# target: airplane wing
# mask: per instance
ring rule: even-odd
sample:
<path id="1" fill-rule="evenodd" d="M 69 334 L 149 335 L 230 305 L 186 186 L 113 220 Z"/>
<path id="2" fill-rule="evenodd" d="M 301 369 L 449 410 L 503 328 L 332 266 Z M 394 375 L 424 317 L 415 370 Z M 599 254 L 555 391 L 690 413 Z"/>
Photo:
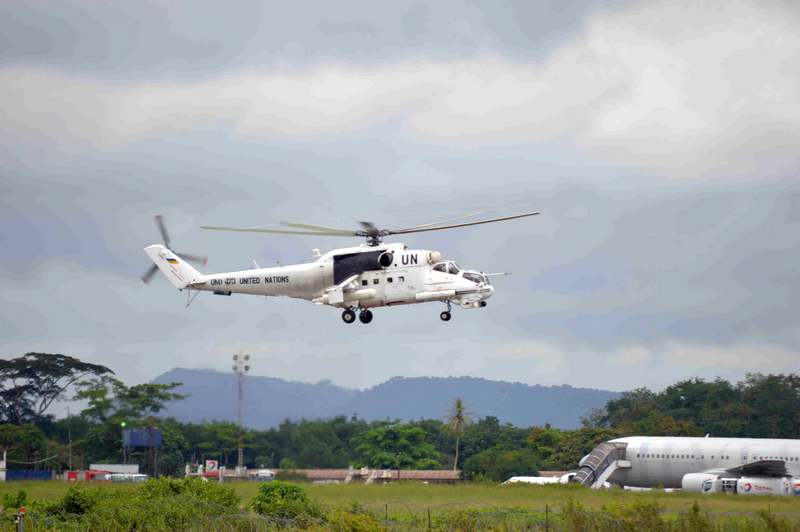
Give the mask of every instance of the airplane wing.
<path id="1" fill-rule="evenodd" d="M 725 469 L 718 468 L 704 471 L 706 473 L 723 475 L 742 476 L 758 476 L 779 477 L 788 476 L 789 474 L 786 468 L 785 462 L 781 460 L 760 460 Z"/>
<path id="2" fill-rule="evenodd" d="M 758 461 L 745 464 L 732 468 L 727 469 L 727 472 L 744 476 L 763 476 L 780 477 L 789 475 L 783 460 L 760 460 Z"/>

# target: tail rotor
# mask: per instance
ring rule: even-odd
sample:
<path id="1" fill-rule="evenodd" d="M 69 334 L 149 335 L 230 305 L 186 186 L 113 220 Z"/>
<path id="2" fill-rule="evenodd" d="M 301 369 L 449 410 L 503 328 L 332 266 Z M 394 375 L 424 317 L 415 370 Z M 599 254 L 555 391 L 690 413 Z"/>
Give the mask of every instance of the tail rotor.
<path id="1" fill-rule="evenodd" d="M 177 252 L 170 247 L 170 241 L 168 233 L 161 214 L 159 214 L 154 216 L 155 223 L 161 235 L 164 246 L 186 261 L 192 263 L 206 265 L 207 263 L 207 256 Z M 148 284 L 159 269 L 154 263 L 141 277 L 141 280 L 146 284 Z"/>

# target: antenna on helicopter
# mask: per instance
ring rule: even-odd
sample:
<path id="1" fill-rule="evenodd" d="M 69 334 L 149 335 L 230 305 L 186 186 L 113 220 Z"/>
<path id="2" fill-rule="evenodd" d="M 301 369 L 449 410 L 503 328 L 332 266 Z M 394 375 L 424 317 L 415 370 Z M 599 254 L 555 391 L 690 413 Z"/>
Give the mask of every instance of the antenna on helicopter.
<path id="1" fill-rule="evenodd" d="M 164 246 L 169 249 L 174 253 L 188 262 L 197 263 L 204 265 L 207 265 L 207 256 L 203 256 L 183 253 L 180 253 L 171 249 L 170 245 L 170 241 L 161 213 L 153 217 L 161 235 Z M 152 278 L 158 270 L 158 268 L 154 263 L 141 277 L 142 281 L 146 284 L 150 282 Z"/>
<path id="2" fill-rule="evenodd" d="M 446 224 L 449 222 L 474 216 L 475 213 L 454 218 L 401 229 L 380 229 L 371 222 L 363 221 L 358 222 L 361 227 L 361 230 L 349 230 L 302 223 L 283 222 L 279 224 L 290 229 L 273 229 L 260 227 L 201 226 L 201 229 L 223 231 L 250 232 L 276 234 L 320 236 L 364 237 L 368 246 L 376 246 L 382 243 L 384 237 L 392 235 L 406 234 L 451 229 L 504 221 L 538 215 L 540 212 L 529 212 L 514 215 L 454 224 Z"/>

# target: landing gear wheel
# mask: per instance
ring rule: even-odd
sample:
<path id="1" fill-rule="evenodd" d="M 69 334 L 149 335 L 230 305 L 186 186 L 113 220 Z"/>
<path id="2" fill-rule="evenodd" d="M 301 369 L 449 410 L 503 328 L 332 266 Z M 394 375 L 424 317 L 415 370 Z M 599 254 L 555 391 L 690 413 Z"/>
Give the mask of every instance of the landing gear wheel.
<path id="1" fill-rule="evenodd" d="M 363 310 L 359 313 L 359 318 L 362 323 L 367 324 L 371 322 L 373 318 L 373 315 L 371 311 L 367 309 Z"/>
<path id="2" fill-rule="evenodd" d="M 356 318 L 355 312 L 350 309 L 348 309 L 342 312 L 342 320 L 346 323 L 350 324 L 354 322 Z"/>
<path id="3" fill-rule="evenodd" d="M 440 319 L 443 321 L 449 321 L 451 318 L 451 313 L 448 311 L 444 311 L 440 313 Z"/>

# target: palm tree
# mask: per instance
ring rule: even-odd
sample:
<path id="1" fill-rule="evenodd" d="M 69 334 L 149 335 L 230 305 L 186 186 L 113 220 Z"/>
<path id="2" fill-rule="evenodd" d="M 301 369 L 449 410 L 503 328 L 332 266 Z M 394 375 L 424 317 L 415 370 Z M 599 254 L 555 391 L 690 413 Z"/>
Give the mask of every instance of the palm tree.
<path id="1" fill-rule="evenodd" d="M 466 407 L 462 398 L 456 397 L 450 410 L 447 416 L 446 426 L 450 432 L 456 435 L 456 441 L 455 456 L 453 470 L 457 470 L 459 452 L 460 438 L 464 431 L 473 421 L 470 414 L 466 411 Z"/>

